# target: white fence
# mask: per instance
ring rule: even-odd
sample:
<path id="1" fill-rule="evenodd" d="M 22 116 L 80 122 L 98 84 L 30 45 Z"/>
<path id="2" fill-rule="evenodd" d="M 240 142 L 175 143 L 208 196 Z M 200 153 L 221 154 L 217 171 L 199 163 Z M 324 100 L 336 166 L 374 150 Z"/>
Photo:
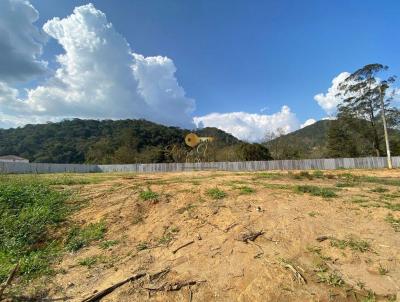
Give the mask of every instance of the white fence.
<path id="1" fill-rule="evenodd" d="M 344 168 L 349 169 L 375 169 L 387 167 L 387 161 L 385 157 L 367 157 L 363 158 L 346 158 L 324 159 L 286 160 L 258 161 L 238 162 L 214 162 L 192 163 L 165 163 L 143 164 L 100 165 L 72 164 L 23 163 L 18 163 L 0 162 L 0 174 L 47 173 L 84 173 L 107 172 L 137 172 L 141 173 L 148 172 L 172 172 L 187 171 L 210 170 L 235 171 L 254 171 L 277 170 L 309 170 L 313 169 L 320 170 L 328 170 Z M 393 157 L 392 159 L 394 168 L 400 168 L 400 157 Z"/>

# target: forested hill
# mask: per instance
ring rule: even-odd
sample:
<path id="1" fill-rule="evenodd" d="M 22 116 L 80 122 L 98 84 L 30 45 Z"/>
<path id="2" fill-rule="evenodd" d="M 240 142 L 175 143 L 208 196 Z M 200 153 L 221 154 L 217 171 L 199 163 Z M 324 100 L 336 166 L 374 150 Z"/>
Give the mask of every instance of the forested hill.
<path id="1" fill-rule="evenodd" d="M 328 131 L 332 121 L 330 120 L 321 120 L 311 125 L 274 139 L 266 143 L 271 152 L 273 157 L 278 159 L 282 158 L 317 158 L 324 157 Z"/>
<path id="2" fill-rule="evenodd" d="M 144 120 L 105 120 L 101 121 L 73 119 L 60 122 L 34 125 L 27 125 L 23 127 L 14 129 L 0 129 L 0 155 L 12 154 L 26 158 L 33 162 L 66 163 L 123 163 L 146 162 L 165 162 L 174 161 L 169 151 L 174 144 L 180 148 L 184 148 L 182 143 L 185 135 L 191 131 L 185 129 L 164 126 Z M 196 131 L 200 136 L 216 136 L 215 148 L 223 149 L 241 143 L 238 139 L 216 128 L 206 128 Z"/>
<path id="3" fill-rule="evenodd" d="M 358 133 L 352 129 L 346 128 L 341 128 L 340 124 L 335 120 L 320 120 L 314 124 L 274 139 L 265 144 L 270 151 L 272 156 L 276 159 L 322 158 L 337 157 L 354 157 L 377 156 L 368 141 Z M 389 129 L 390 140 L 392 155 L 396 156 L 400 155 L 400 131 L 395 129 Z M 330 130 L 337 131 L 338 128 L 345 132 L 330 132 L 338 137 L 340 139 L 333 142 L 336 146 L 335 150 L 331 150 L 329 146 L 329 138 Z M 383 151 L 385 150 L 383 138 L 383 133 L 379 133 L 381 139 L 380 144 Z M 353 147 L 353 155 L 346 152 L 349 147 Z M 363 122 L 367 128 L 366 121 Z"/>

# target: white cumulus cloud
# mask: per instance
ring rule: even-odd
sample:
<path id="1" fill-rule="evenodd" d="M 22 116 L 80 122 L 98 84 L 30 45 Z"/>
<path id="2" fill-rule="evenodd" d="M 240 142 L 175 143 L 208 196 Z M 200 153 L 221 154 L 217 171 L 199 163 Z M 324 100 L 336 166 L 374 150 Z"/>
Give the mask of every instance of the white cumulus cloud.
<path id="1" fill-rule="evenodd" d="M 267 132 L 276 132 L 278 128 L 282 129 L 284 133 L 288 133 L 299 128 L 300 124 L 295 114 L 290 109 L 288 106 L 283 106 L 279 112 L 270 115 L 260 114 L 254 114 L 243 112 L 221 113 L 213 113 L 202 116 L 193 117 L 197 127 L 216 127 L 230 133 L 236 137 L 243 140 L 253 142 L 261 141 L 264 139 Z"/>
<path id="2" fill-rule="evenodd" d="M 349 76 L 350 76 L 350 73 L 346 72 L 342 72 L 332 80 L 332 84 L 330 88 L 328 89 L 327 93 L 320 93 L 314 96 L 314 99 L 325 112 L 330 115 L 334 114 L 336 112 L 337 106 L 342 100 L 343 99 L 339 96 L 336 95 L 339 93 L 338 85 L 342 82 Z"/>
<path id="3" fill-rule="evenodd" d="M 43 44 L 46 40 L 46 35 L 33 24 L 38 20 L 39 15 L 37 11 L 28 1 L 20 0 L 0 0 L 0 81 L 7 82 L 22 81 L 45 72 L 47 63 L 38 59 L 42 52 L 42 48 Z"/>
<path id="4" fill-rule="evenodd" d="M 193 124 L 191 116 L 195 106 L 194 100 L 186 97 L 184 89 L 179 85 L 175 75 L 176 68 L 172 60 L 163 56 L 147 57 L 133 52 L 125 38 L 117 32 L 104 13 L 96 9 L 91 3 L 74 9 L 73 14 L 63 19 L 55 18 L 45 23 L 43 29 L 49 36 L 57 40 L 65 52 L 57 56 L 59 66 L 52 76 L 41 85 L 28 91 L 27 99 L 19 99 L 15 90 L 11 89 L 5 97 L 0 99 L 0 113 L 17 116 L 25 116 L 27 120 L 31 120 L 32 116 L 39 120 L 51 120 L 71 117 L 90 118 L 143 118 L 160 123 L 187 127 Z"/>
<path id="5" fill-rule="evenodd" d="M 317 122 L 316 121 L 316 120 L 312 118 L 308 119 L 304 122 L 304 123 L 300 125 L 300 128 L 303 128 L 311 125 Z"/>

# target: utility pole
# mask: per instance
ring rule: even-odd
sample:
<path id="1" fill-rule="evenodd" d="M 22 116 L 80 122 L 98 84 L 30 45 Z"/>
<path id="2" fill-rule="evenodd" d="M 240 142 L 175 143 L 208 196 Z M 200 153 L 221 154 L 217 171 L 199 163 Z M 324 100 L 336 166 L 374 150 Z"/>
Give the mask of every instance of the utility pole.
<path id="1" fill-rule="evenodd" d="M 392 163 L 390 149 L 388 134 L 387 129 L 386 119 L 385 115 L 384 98 L 384 94 L 382 90 L 383 88 L 381 84 L 379 88 L 380 90 L 380 97 L 381 103 L 382 117 L 384 129 L 384 133 L 386 146 L 387 160 L 388 168 L 391 169 L 392 169 Z"/>

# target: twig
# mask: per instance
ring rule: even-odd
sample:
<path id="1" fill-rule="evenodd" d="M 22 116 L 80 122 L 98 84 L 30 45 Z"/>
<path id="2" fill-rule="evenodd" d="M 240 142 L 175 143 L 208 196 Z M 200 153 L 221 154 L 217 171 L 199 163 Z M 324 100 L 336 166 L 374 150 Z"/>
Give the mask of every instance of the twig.
<path id="1" fill-rule="evenodd" d="M 19 268 L 19 262 L 18 262 L 10 273 L 6 281 L 0 287 L 0 299 L 2 298 L 4 290 L 6 289 L 6 287 L 10 285 L 16 274 Z"/>
<path id="2" fill-rule="evenodd" d="M 224 230 L 225 233 L 229 231 L 231 229 L 238 225 L 238 223 L 234 223 L 230 224 L 228 227 L 227 226 Z"/>
<path id="3" fill-rule="evenodd" d="M 152 291 L 177 291 L 184 287 L 189 286 L 195 285 L 197 284 L 206 282 L 206 280 L 191 280 L 187 281 L 170 283 L 166 283 L 162 285 L 157 287 L 151 286 L 143 286 L 143 288 Z"/>
<path id="4" fill-rule="evenodd" d="M 109 287 L 101 291 L 97 292 L 97 293 L 86 298 L 81 301 L 83 302 L 96 302 L 98 301 L 105 296 L 109 294 L 119 287 L 131 281 L 134 281 L 143 277 L 147 275 L 147 273 L 143 272 L 144 273 L 139 273 L 132 276 Z"/>
<path id="5" fill-rule="evenodd" d="M 168 267 L 160 271 L 149 276 L 149 279 L 152 283 L 155 279 L 157 281 L 164 277 L 164 276 L 170 272 L 170 268 Z"/>
<path id="6" fill-rule="evenodd" d="M 290 264 L 286 262 L 281 262 L 282 266 L 291 270 L 295 279 L 301 284 L 306 284 L 307 282 L 303 275 L 293 266 Z"/>
<path id="7" fill-rule="evenodd" d="M 193 297 L 193 293 L 191 289 L 191 286 L 189 286 L 189 302 L 192 302 Z"/>
<path id="8" fill-rule="evenodd" d="M 179 250 L 189 245 L 194 243 L 194 240 L 192 240 L 178 247 L 174 250 L 171 252 L 174 254 Z"/>

